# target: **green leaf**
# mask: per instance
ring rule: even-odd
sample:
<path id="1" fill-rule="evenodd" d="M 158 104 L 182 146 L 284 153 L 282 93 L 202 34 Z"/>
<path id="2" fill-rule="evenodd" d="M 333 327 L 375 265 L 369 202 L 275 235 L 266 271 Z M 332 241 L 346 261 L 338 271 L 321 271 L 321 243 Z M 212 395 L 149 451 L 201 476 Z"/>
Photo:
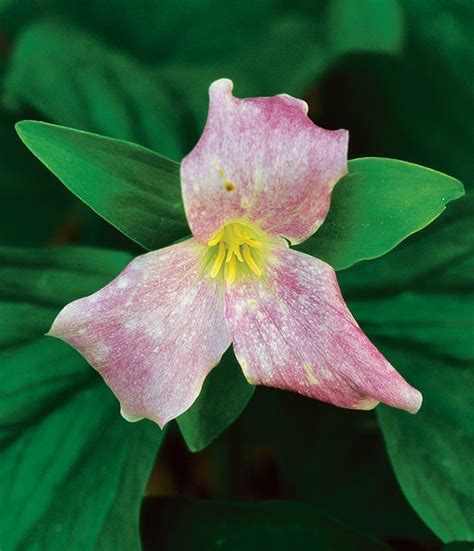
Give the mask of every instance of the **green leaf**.
<path id="1" fill-rule="evenodd" d="M 163 82 L 152 68 L 141 65 L 138 61 L 106 46 L 94 37 L 66 23 L 48 20 L 39 22 L 29 27 L 16 44 L 5 80 L 4 102 L 9 106 L 31 105 L 53 122 L 72 127 L 138 143 L 178 160 L 183 156 L 179 103 L 171 95 Z"/>
<path id="2" fill-rule="evenodd" d="M 43 336 L 60 307 L 66 302 L 95 291 L 112 279 L 130 258 L 126 254 L 80 248 L 27 250 L 1 248 L 0 253 L 0 453 L 1 470 L 0 538 L 5 549 L 139 549 L 138 516 L 142 498 L 161 439 L 161 431 L 149 421 L 130 425 L 120 417 L 118 402 L 95 371 L 71 348 L 58 341 Z"/>
<path id="3" fill-rule="evenodd" d="M 474 539 L 474 490 L 471 477 L 474 448 L 474 417 L 471 405 L 471 390 L 474 384 L 474 349 L 472 345 L 474 334 L 474 243 L 472 235 L 472 195 L 453 206 L 453 213 L 446 223 L 437 223 L 434 232 L 408 242 L 397 251 L 371 264 L 370 273 L 363 265 L 349 270 L 341 280 L 341 286 L 349 302 L 352 311 L 364 330 L 408 381 L 423 393 L 424 402 L 419 414 L 412 416 L 398 410 L 382 407 L 377 410 L 391 460 L 402 489 L 413 507 L 430 528 L 445 542 Z"/>
<path id="4" fill-rule="evenodd" d="M 240 415 L 247 405 L 254 392 L 255 387 L 247 383 L 232 350 L 228 349 L 218 367 L 217 366 L 209 375 L 197 400 L 190 409 L 178 418 L 178 425 L 189 449 L 195 452 L 205 448 Z"/>
<path id="5" fill-rule="evenodd" d="M 328 19 L 327 23 L 333 42 L 333 48 L 344 52 L 361 50 L 393 53 L 400 50 L 402 45 L 403 31 L 403 14 L 398 0 L 366 0 L 362 2 L 347 2 L 347 0 L 330 0 L 328 7 Z"/>
<path id="6" fill-rule="evenodd" d="M 364 551 L 389 550 L 388 546 L 347 529 L 336 521 L 329 519 L 315 508 L 301 503 L 286 501 L 268 501 L 254 503 L 242 502 L 198 501 L 168 498 L 148 500 L 145 504 L 143 527 L 145 547 L 149 543 L 151 549 L 159 540 L 161 550 L 192 549 L 198 551 L 210 551 L 220 549 L 228 551 L 240 551 L 244 549 L 300 550 L 317 549 L 325 550 L 348 549 L 352 551 Z"/>
<path id="7" fill-rule="evenodd" d="M 60 16 L 101 37 L 115 48 L 129 51 L 138 57 L 153 63 L 158 59 L 167 61 L 171 58 L 188 59 L 198 62 L 217 57 L 226 56 L 240 49 L 249 42 L 253 42 L 274 12 L 279 3 L 277 0 L 267 0 L 260 2 L 246 0 L 236 3 L 223 3 L 219 0 L 208 0 L 204 3 L 173 2 L 175 0 L 162 0 L 158 3 L 148 3 L 145 10 L 143 4 L 120 0 L 114 1 L 114 9 L 110 9 L 110 5 L 94 0 L 89 0 L 79 3 L 72 0 L 45 0 L 39 4 L 37 0 L 11 0 L 0 4 L 0 14 L 2 25 L 9 35 L 33 20 L 45 15 Z M 225 18 L 226 25 L 221 24 Z"/>
<path id="8" fill-rule="evenodd" d="M 32 121 L 22 121 L 16 125 L 19 135 L 29 149 L 75 194 L 101 216 L 126 235 L 147 249 L 157 249 L 189 234 L 184 213 L 181 196 L 178 164 L 138 145 L 56 125 Z"/>
<path id="9" fill-rule="evenodd" d="M 444 211 L 447 203 L 462 196 L 464 192 L 462 184 L 454 178 L 423 167 L 391 159 L 366 158 L 349 161 L 349 172 L 335 187 L 328 216 L 322 227 L 309 239 L 297 248 L 302 251 L 326 261 L 339 271 L 363 260 L 371 259 L 384 255 L 407 237 L 425 227 Z"/>
<path id="10" fill-rule="evenodd" d="M 435 295 L 431 293 L 408 295 L 396 301 L 384 300 L 379 303 L 381 311 L 372 308 L 373 316 L 380 315 L 375 327 L 369 327 L 363 316 L 359 318 L 371 336 L 407 379 L 424 394 L 424 406 L 414 419 L 390 408 L 380 408 L 378 412 L 390 456 L 400 483 L 412 505 L 424 520 L 443 541 L 474 540 L 474 494 L 471 475 L 474 452 L 474 416 L 471 405 L 471 390 L 474 384 L 472 366 L 474 355 L 472 344 L 474 336 L 474 322 L 472 316 L 474 305 L 474 285 L 469 293 L 461 295 Z"/>
<path id="11" fill-rule="evenodd" d="M 228 439 L 235 471 L 232 480 L 236 477 L 235 487 L 243 488 L 238 495 L 246 495 L 248 481 L 240 466 L 250 461 L 260 488 L 309 503 L 351 528 L 384 540 L 391 538 L 422 541 L 427 544 L 436 543 L 436 539 L 415 513 L 401 491 L 394 476 L 376 420 L 374 412 L 353 411 L 339 408 L 289 392 L 259 386 L 250 404 L 235 426 L 230 428 Z M 259 470 L 255 457 L 259 457 L 263 464 Z M 249 491 L 254 491 L 254 481 Z"/>
<path id="12" fill-rule="evenodd" d="M 349 270 L 340 272 L 338 278 L 345 295 L 351 298 L 362 298 L 375 300 L 381 295 L 400 293 L 407 289 L 424 291 L 435 276 L 437 291 L 460 292 L 471 285 L 471 271 L 462 268 L 462 264 L 470 259 L 474 253 L 474 241 L 472 237 L 472 214 L 474 210 L 474 194 L 470 193 L 452 204 L 447 211 L 430 225 L 429 231 L 414 234 L 387 255 L 374 261 L 361 263 Z M 456 274 L 451 272 L 456 268 Z"/>
<path id="13" fill-rule="evenodd" d="M 207 111 L 207 88 L 212 80 L 226 76 L 235 79 L 237 93 L 250 96 L 267 95 L 283 92 L 302 95 L 345 53 L 356 50 L 398 51 L 400 43 L 399 14 L 392 0 L 379 0 L 368 10 L 353 8 L 341 19 L 340 9 L 327 10 L 317 3 L 309 9 L 302 2 L 299 10 L 289 10 L 274 0 L 257 3 L 246 0 L 231 6 L 212 0 L 203 6 L 179 5 L 166 0 L 157 7 L 148 6 L 146 18 L 142 8 L 121 0 L 114 11 L 90 2 L 88 6 L 64 3 L 42 7 L 57 17 L 33 23 L 21 34 L 16 42 L 6 81 L 7 101 L 12 104 L 27 102 L 54 122 L 141 143 L 175 159 L 183 144 L 179 134 L 186 126 L 191 135 L 188 147 L 193 146 Z M 126 48 L 155 65 L 148 66 L 118 51 Z M 78 22 L 87 33 L 71 25 L 71 21 Z M 345 41 L 341 39 L 341 25 L 352 32 L 344 32 Z M 31 17 L 32 8 L 20 17 Z"/>
<path id="14" fill-rule="evenodd" d="M 431 167 L 459 178 L 467 188 L 474 186 L 474 166 L 472 162 L 472 144 L 474 140 L 474 126 L 469 115 L 474 111 L 474 97 L 471 76 L 474 70 L 474 43 L 471 38 L 474 21 L 474 3 L 469 0 L 441 0 L 435 2 L 400 0 L 407 34 L 403 51 L 396 57 L 368 55 L 348 58 L 339 69 L 337 87 L 329 91 L 327 101 L 334 103 L 335 124 L 353 129 L 353 145 L 359 150 L 353 152 L 358 156 L 371 155 L 400 158 Z"/>
<path id="15" fill-rule="evenodd" d="M 454 542 L 456 543 L 451 543 L 444 546 L 442 550 L 443 551 L 472 551 L 473 547 L 473 542 Z"/>
<path id="16" fill-rule="evenodd" d="M 253 40 L 240 40 L 240 47 L 230 55 L 205 62 L 194 63 L 183 60 L 157 67 L 159 74 L 168 84 L 178 97 L 185 99 L 186 105 L 195 120 L 195 132 L 189 145 L 190 148 L 198 137 L 196 130 L 202 128 L 207 114 L 207 88 L 212 81 L 223 76 L 230 78 L 235 82 L 235 93 L 239 97 L 266 96 L 284 92 L 300 97 L 314 87 L 334 66 L 343 56 L 352 51 L 366 50 L 387 52 L 393 48 L 397 51 L 399 46 L 399 25 L 398 16 L 389 10 L 384 14 L 379 10 L 371 10 L 374 14 L 385 15 L 390 11 L 390 17 L 378 20 L 378 25 L 384 31 L 371 33 L 371 39 L 361 23 L 365 18 L 363 10 L 351 9 L 344 26 L 354 28 L 350 40 L 342 41 L 337 22 L 321 3 L 312 2 L 309 7 L 303 5 L 297 12 L 291 4 L 292 11 L 268 18 Z M 314 102 L 313 117 L 319 105 Z M 391 2 L 383 0 L 383 4 Z"/>
<path id="17" fill-rule="evenodd" d="M 424 406 L 415 421 L 397 411 L 382 407 L 377 411 L 390 456 L 400 483 L 413 507 L 436 534 L 445 542 L 460 540 L 474 540 L 474 493 L 472 489 L 472 459 L 474 451 L 474 417 L 471 406 L 474 377 L 472 373 L 472 360 L 445 358 L 439 353 L 433 352 L 429 345 L 423 345 L 419 342 L 407 343 L 397 339 L 393 344 L 379 337 L 378 342 L 385 353 L 400 370 L 424 395 Z M 408 368 L 415 360 L 417 369 L 414 373 Z M 472 348 L 473 326 L 471 318 L 470 343 Z M 415 306 L 422 307 L 418 304 L 407 306 L 413 314 Z M 437 323 L 441 326 L 436 335 L 441 336 L 443 324 Z M 433 308 L 444 304 L 435 301 Z M 471 314 L 474 302 L 471 297 L 470 304 Z M 443 325 L 454 324 L 452 320 Z"/>

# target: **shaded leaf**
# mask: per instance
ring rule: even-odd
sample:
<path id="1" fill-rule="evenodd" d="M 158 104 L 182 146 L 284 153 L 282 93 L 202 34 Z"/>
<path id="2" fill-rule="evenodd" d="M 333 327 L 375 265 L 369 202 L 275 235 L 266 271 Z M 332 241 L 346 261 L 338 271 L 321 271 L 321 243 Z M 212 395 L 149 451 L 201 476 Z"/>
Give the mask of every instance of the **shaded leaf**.
<path id="1" fill-rule="evenodd" d="M 145 549 L 154 549 L 158 540 L 162 550 L 190 549 L 208 551 L 222 549 L 229 551 L 247 549 L 297 550 L 318 549 L 346 549 L 352 551 L 389 550 L 388 546 L 360 535 L 347 529 L 337 522 L 327 518 L 315 508 L 301 503 L 286 501 L 249 503 L 245 502 L 197 501 L 167 498 L 149 500 L 145 504 L 143 526 Z"/>
<path id="2" fill-rule="evenodd" d="M 472 458 L 474 454 L 474 418 L 471 405 L 471 390 L 474 384 L 473 360 L 474 324 L 474 247 L 470 209 L 464 208 L 470 204 L 470 197 L 454 205 L 454 215 L 445 224 L 437 223 L 434 233 L 408 243 L 393 253 L 399 264 L 391 261 L 392 254 L 373 263 L 370 274 L 362 267 L 350 269 L 340 283 L 351 300 L 351 280 L 355 278 L 356 286 L 350 306 L 356 318 L 370 337 L 409 381 L 424 394 L 424 403 L 419 413 L 413 416 L 382 406 L 377 410 L 391 460 L 402 489 L 413 507 L 427 524 L 444 542 L 474 539 L 474 489 L 472 483 Z M 388 273 L 385 295 L 371 291 L 372 280 L 376 289 Z M 456 229 L 462 229 L 468 232 L 456 239 Z M 396 279 L 398 269 L 403 284 L 398 285 Z M 431 262 L 423 262 L 429 255 L 432 250 Z M 365 292 L 361 283 L 365 277 Z"/>
<path id="3" fill-rule="evenodd" d="M 151 422 L 129 424 L 120 417 L 118 402 L 94 370 L 72 349 L 60 342 L 43 336 L 60 307 L 67 301 L 92 292 L 109 281 L 128 260 L 128 255 L 91 249 L 74 248 L 50 250 L 4 249 L 0 250 L 0 448 L 2 499 L 0 505 L 0 538 L 4 549 L 139 549 L 138 511 L 160 442 L 162 432 Z"/>
<path id="4" fill-rule="evenodd" d="M 244 480 L 239 485 L 245 486 L 245 474 L 240 471 L 243 463 L 258 481 L 258 488 L 265 488 L 263 495 L 284 495 L 309 503 L 352 528 L 384 540 L 391 539 L 415 540 L 436 544 L 436 539 L 415 513 L 399 488 L 386 453 L 382 436 L 379 431 L 374 413 L 342 409 L 288 392 L 259 386 L 250 404 L 235 426 L 230 428 L 228 445 L 232 447 L 236 473 Z M 255 467 L 256 457 L 264 463 L 260 471 Z"/>
<path id="5" fill-rule="evenodd" d="M 223 357 L 218 367 L 211 371 L 206 380 L 198 398 L 191 408 L 177 419 L 179 427 L 188 447 L 192 451 L 200 451 L 206 447 L 240 415 L 247 405 L 254 392 L 255 387 L 247 383 L 231 348 L 230 348 Z"/>
<path id="6" fill-rule="evenodd" d="M 423 350 L 422 346 L 416 344 L 408 345 L 399 341 L 386 343 L 380 336 L 378 341 L 386 354 L 424 395 L 424 405 L 416 423 L 394 411 L 381 407 L 378 413 L 390 456 L 400 483 L 413 507 L 438 536 L 445 542 L 463 539 L 474 540 L 473 514 L 474 510 L 474 496 L 472 488 L 472 460 L 474 448 L 473 417 L 471 411 L 471 391 L 473 384 L 472 361 L 447 359 Z M 408 369 L 415 359 L 417 368 L 414 374 Z M 470 341 L 472 347 L 473 332 L 471 328 Z"/>
<path id="7" fill-rule="evenodd" d="M 21 246 L 44 245 L 57 237 L 60 227 L 65 223 L 67 215 L 71 213 L 73 200 L 67 190 L 58 188 L 54 178 L 45 167 L 39 166 L 25 149 L 14 130 L 14 118 L 0 109 L 0 244 Z"/>
<path id="8" fill-rule="evenodd" d="M 320 3 L 312 3 L 309 10 L 301 1 L 301 10 L 295 10 L 292 3 L 290 12 L 268 19 L 254 41 L 241 41 L 239 50 L 221 59 L 199 64 L 184 61 L 166 64 L 156 69 L 174 92 L 175 97 L 182 98 L 194 120 L 194 134 L 190 134 L 189 149 L 197 139 L 206 119 L 207 107 L 207 88 L 213 80 L 223 77 L 231 78 L 235 84 L 236 97 L 266 96 L 284 92 L 299 97 L 306 93 L 348 52 L 364 50 L 378 51 L 399 50 L 399 16 L 379 20 L 379 25 L 384 28 L 384 33 L 376 33 L 367 41 L 367 30 L 360 24 L 364 17 L 361 9 L 352 9 L 346 19 L 346 25 L 354 29 L 350 40 L 341 41 L 337 18 Z M 375 11 L 382 16 L 382 11 Z M 313 110 L 312 115 L 318 114 Z"/>
<path id="9" fill-rule="evenodd" d="M 109 48 L 94 37 L 68 24 L 52 20 L 37 22 L 26 30 L 16 44 L 5 80 L 4 102 L 11 107 L 22 105 L 31 105 L 53 122 L 72 127 L 138 143 L 178 160 L 183 156 L 180 134 L 181 127 L 179 107 L 153 69 L 142 65 L 137 60 Z"/>
<path id="10" fill-rule="evenodd" d="M 346 125 L 353 130 L 353 153 L 358 156 L 370 154 L 404 159 L 431 167 L 459 178 L 468 189 L 474 182 L 474 169 L 472 161 L 472 145 L 474 141 L 474 129 L 469 115 L 474 111 L 474 92 L 472 75 L 474 71 L 474 44 L 471 38 L 474 21 L 474 3 L 469 0 L 438 0 L 434 2 L 400 0 L 407 34 L 404 48 L 399 56 L 368 55 L 347 57 L 325 102 L 331 104 L 333 124 Z"/>
<path id="11" fill-rule="evenodd" d="M 224 77 L 235 79 L 237 96 L 273 95 L 284 91 L 300 97 L 345 54 L 352 51 L 397 52 L 400 46 L 400 18 L 393 0 L 380 0 L 369 11 L 359 7 L 344 12 L 331 2 L 328 8 L 316 4 L 309 12 L 301 1 L 301 10 L 285 9 L 273 0 L 260 3 L 245 1 L 232 6 L 224 6 L 214 0 L 204 6 L 184 5 L 178 8 L 167 0 L 160 5 L 155 19 L 152 6 L 144 9 L 127 3 L 113 11 L 94 5 L 50 6 L 49 10 L 65 19 L 40 19 L 26 28 L 17 41 L 6 78 L 7 102 L 12 105 L 27 103 L 57 123 L 136 142 L 176 159 L 193 146 L 205 121 L 208 103 L 207 90 L 213 80 Z M 146 65 L 110 47 L 111 42 L 153 61 L 155 65 Z M 71 25 L 72 20 L 89 30 L 85 32 Z M 347 40 L 341 41 L 341 25 L 352 32 L 343 32 Z M 97 30 L 100 40 L 90 33 Z M 367 30 L 368 15 L 372 32 Z M 178 31 L 187 28 L 185 36 Z"/>
<path id="12" fill-rule="evenodd" d="M 471 406 L 471 391 L 474 381 L 474 376 L 472 372 L 474 327 L 472 316 L 474 298 L 473 294 L 464 297 L 433 301 L 431 295 L 401 305 L 409 315 L 423 310 L 427 319 L 420 323 L 431 325 L 428 337 L 431 343 L 412 335 L 392 335 L 400 332 L 400 325 L 404 323 L 415 330 L 420 321 L 415 319 L 412 325 L 407 322 L 407 315 L 400 316 L 396 323 L 396 331 L 392 331 L 393 319 L 384 320 L 388 327 L 384 332 L 369 329 L 370 335 L 380 344 L 381 348 L 401 371 L 424 394 L 424 405 L 415 422 L 396 411 L 381 407 L 378 413 L 390 456 L 402 487 L 413 506 L 424 520 L 443 541 L 474 540 L 474 494 L 472 484 L 472 459 L 474 451 L 474 419 Z M 451 307 L 442 318 L 434 315 L 437 308 L 445 307 L 449 300 Z M 437 336 L 440 342 L 433 341 Z"/>
<path id="13" fill-rule="evenodd" d="M 106 3 L 88 0 L 78 3 L 71 0 L 10 0 L 0 5 L 0 15 L 4 28 L 10 33 L 17 32 L 27 24 L 44 16 L 58 16 L 100 36 L 108 44 L 115 48 L 125 49 L 140 58 L 152 62 L 157 60 L 182 59 L 201 61 L 218 56 L 225 56 L 242 47 L 242 43 L 252 42 L 262 30 L 270 17 L 275 15 L 275 8 L 280 2 L 273 0 L 265 0 L 258 3 L 246 0 L 233 4 L 224 4 L 218 0 L 208 0 L 204 3 L 186 2 L 177 3 L 172 0 L 162 0 L 156 3 L 145 1 L 131 3 L 127 0 L 116 0 L 113 9 Z M 221 24 L 225 17 L 226 25 Z"/>
<path id="14" fill-rule="evenodd" d="M 333 47 L 345 52 L 361 50 L 393 53 L 400 50 L 402 45 L 403 31 L 403 14 L 398 0 L 366 0 L 362 2 L 348 2 L 344 0 L 330 0 L 328 7 L 328 27 L 334 42 Z"/>

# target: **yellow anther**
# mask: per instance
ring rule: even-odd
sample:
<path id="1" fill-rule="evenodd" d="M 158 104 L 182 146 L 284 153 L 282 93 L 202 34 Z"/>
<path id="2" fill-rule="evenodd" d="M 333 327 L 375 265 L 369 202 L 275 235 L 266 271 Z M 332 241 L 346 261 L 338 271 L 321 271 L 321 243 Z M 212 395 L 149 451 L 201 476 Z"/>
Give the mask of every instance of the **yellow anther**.
<path id="1" fill-rule="evenodd" d="M 245 243 L 242 247 L 242 251 L 244 259 L 247 264 L 253 273 L 254 273 L 258 276 L 262 276 L 262 271 L 256 263 L 254 259 L 251 254 L 249 246 Z"/>
<path id="2" fill-rule="evenodd" d="M 235 255 L 240 262 L 244 262 L 240 249 L 240 246 L 234 243 L 230 245 L 228 250 L 227 251 L 226 262 L 230 262 L 231 258 Z"/>
<path id="3" fill-rule="evenodd" d="M 224 229 L 222 229 L 208 242 L 208 246 L 212 246 L 216 245 L 222 240 L 224 233 Z"/>
<path id="4" fill-rule="evenodd" d="M 261 249 L 262 245 L 262 243 L 258 241 L 256 241 L 250 238 L 250 239 L 247 240 L 247 244 L 251 247 L 258 249 Z"/>
<path id="5" fill-rule="evenodd" d="M 212 278 L 216 278 L 223 268 L 224 279 L 228 284 L 232 284 L 236 279 L 242 275 L 251 273 L 260 277 L 262 274 L 263 249 L 261 239 L 265 237 L 260 231 L 238 222 L 234 222 L 226 225 L 220 230 L 208 241 L 209 251 L 207 258 L 206 265 L 210 267 L 210 274 Z M 252 255 L 251 247 L 254 251 Z"/>
<path id="6" fill-rule="evenodd" d="M 225 256 L 226 252 L 224 243 L 225 242 L 221 241 L 219 243 L 219 247 L 218 252 L 216 257 L 210 274 L 212 278 L 215 278 L 218 274 L 224 261 Z"/>
<path id="7" fill-rule="evenodd" d="M 225 271 L 224 269 L 225 275 L 225 280 L 228 284 L 232 284 L 235 280 L 236 276 L 236 267 L 237 269 L 235 256 L 232 256 L 230 261 L 225 263 Z"/>
<path id="8" fill-rule="evenodd" d="M 239 262 L 244 262 L 244 258 L 242 256 L 241 251 L 239 246 L 238 245 L 235 249 L 234 247 L 235 254 Z"/>

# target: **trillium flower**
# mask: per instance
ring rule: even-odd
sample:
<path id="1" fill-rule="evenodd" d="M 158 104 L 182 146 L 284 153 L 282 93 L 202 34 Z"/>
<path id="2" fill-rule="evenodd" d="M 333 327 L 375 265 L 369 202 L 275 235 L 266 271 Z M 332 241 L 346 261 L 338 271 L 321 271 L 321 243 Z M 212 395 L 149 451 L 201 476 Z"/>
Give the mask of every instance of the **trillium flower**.
<path id="1" fill-rule="evenodd" d="M 341 296 L 334 270 L 325 262 L 288 248 L 311 237 L 327 216 L 333 186 L 347 171 L 347 131 L 328 131 L 315 126 L 307 116 L 307 103 L 284 94 L 268 98 L 236 99 L 232 94 L 232 81 L 223 78 L 211 84 L 209 115 L 202 138 L 181 163 L 181 185 L 186 214 L 193 237 L 180 243 L 135 258 L 115 280 L 94 294 L 67 305 L 56 318 L 49 334 L 68 342 L 100 373 L 120 401 L 122 415 L 130 421 L 148 417 L 162 426 L 188 409 L 198 396 L 204 380 L 231 344 L 248 383 L 288 389 L 344 408 L 372 409 L 380 402 L 415 413 L 421 405 L 422 395 L 408 384 L 363 334 Z"/>

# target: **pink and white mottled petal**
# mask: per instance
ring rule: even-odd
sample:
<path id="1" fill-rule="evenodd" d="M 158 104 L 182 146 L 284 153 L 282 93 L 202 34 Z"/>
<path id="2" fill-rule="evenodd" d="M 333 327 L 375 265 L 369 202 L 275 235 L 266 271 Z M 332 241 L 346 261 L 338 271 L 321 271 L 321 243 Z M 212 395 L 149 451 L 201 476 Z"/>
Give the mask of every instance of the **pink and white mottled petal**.
<path id="1" fill-rule="evenodd" d="M 187 218 L 195 238 L 203 244 L 227 222 L 243 218 L 254 223 L 267 233 L 288 238 L 293 243 L 299 243 L 314 233 L 324 220 L 329 208 L 331 192 L 335 184 L 347 171 L 348 134 L 345 130 L 329 131 L 318 127 L 307 117 L 308 105 L 303 101 L 284 94 L 275 97 L 240 99 L 232 96 L 232 81 L 222 78 L 211 85 L 209 114 L 204 132 L 198 144 L 183 160 L 181 166 L 182 189 Z"/>
<path id="2" fill-rule="evenodd" d="M 350 313 L 341 295 L 333 269 L 322 261 L 281 246 L 275 246 L 264 278 L 248 278 L 228 288 L 225 300 L 226 314 L 233 339 L 235 353 L 249 382 L 286 389 L 342 407 L 358 409 L 371 409 L 380 402 L 415 413 L 421 405 L 422 395 L 407 383 L 365 336 Z"/>
<path id="3" fill-rule="evenodd" d="M 162 426 L 188 409 L 197 397 L 207 374 L 218 362 L 230 343 L 230 336 L 224 315 L 223 289 L 219 282 L 200 272 L 199 263 L 203 253 L 203 246 L 192 239 L 185 242 L 137 257 L 114 281 L 96 293 L 67 305 L 56 318 L 49 334 L 65 341 L 77 349 L 102 376 L 120 401 L 122 414 L 128 421 L 147 417 Z"/>

